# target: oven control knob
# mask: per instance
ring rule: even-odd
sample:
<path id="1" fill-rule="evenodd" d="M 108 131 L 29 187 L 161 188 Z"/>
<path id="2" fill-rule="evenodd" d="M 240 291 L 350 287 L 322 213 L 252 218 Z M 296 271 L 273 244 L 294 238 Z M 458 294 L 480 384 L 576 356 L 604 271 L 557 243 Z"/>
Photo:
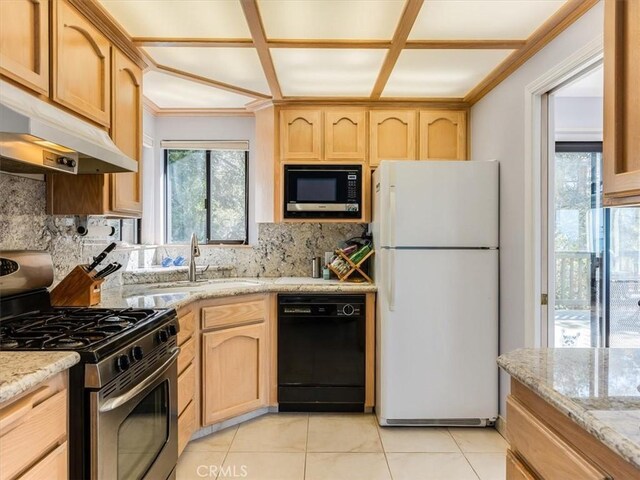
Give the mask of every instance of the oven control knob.
<path id="1" fill-rule="evenodd" d="M 175 336 L 179 333 L 175 324 L 172 324 L 168 326 L 168 331 L 170 336 Z"/>
<path id="2" fill-rule="evenodd" d="M 347 316 L 350 316 L 354 314 L 355 310 L 355 308 L 350 304 L 345 304 L 342 309 L 342 313 Z"/>
<path id="3" fill-rule="evenodd" d="M 132 357 L 134 361 L 138 361 L 142 360 L 144 354 L 143 350 L 141 346 L 136 345 L 132 348 L 131 353 L 131 357 Z"/>
<path id="4" fill-rule="evenodd" d="M 130 362 L 129 357 L 125 354 L 121 355 L 116 358 L 116 369 L 120 372 L 126 371 L 130 366 Z"/>
<path id="5" fill-rule="evenodd" d="M 169 337 L 169 335 L 166 329 L 162 329 L 158 332 L 157 336 L 158 340 L 160 343 L 164 343 L 168 341 Z"/>

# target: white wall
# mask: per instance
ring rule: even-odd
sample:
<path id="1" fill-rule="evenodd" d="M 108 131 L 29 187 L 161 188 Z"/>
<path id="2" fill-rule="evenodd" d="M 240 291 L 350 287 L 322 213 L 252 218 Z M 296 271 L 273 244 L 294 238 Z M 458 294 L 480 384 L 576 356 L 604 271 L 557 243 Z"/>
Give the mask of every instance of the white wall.
<path id="1" fill-rule="evenodd" d="M 554 124 L 556 141 L 602 141 L 603 123 L 603 97 L 556 97 L 553 101 L 553 105 L 555 120 Z"/>
<path id="2" fill-rule="evenodd" d="M 257 236 L 257 228 L 254 215 L 255 170 L 255 117 L 166 117 L 160 116 L 153 118 L 153 137 L 154 141 L 152 173 L 144 176 L 148 180 L 145 186 L 152 190 L 153 196 L 148 202 L 145 196 L 145 204 L 152 203 L 153 241 L 158 244 L 164 243 L 164 230 L 165 226 L 164 217 L 164 153 L 160 145 L 163 140 L 244 140 L 249 142 L 249 243 L 255 243 Z M 151 121 L 145 115 L 145 133 L 147 133 L 146 121 Z"/>
<path id="3" fill-rule="evenodd" d="M 149 112 L 145 109 L 143 112 L 143 150 L 142 155 L 143 183 L 143 213 L 141 221 L 141 225 L 142 235 L 141 242 L 147 244 L 152 244 L 156 243 L 155 232 L 155 218 L 159 213 L 156 208 L 155 189 L 153 182 L 147 182 L 148 179 L 154 179 L 157 171 L 155 159 L 155 124 L 156 118 Z"/>
<path id="4" fill-rule="evenodd" d="M 525 151 L 525 86 L 537 79 L 589 42 L 603 34 L 603 6 L 600 2 L 476 104 L 471 108 L 471 156 L 473 160 L 498 159 L 501 164 L 501 205 L 500 218 L 501 226 L 500 245 L 501 251 L 500 346 L 501 352 L 506 352 L 525 346 L 525 224 L 525 171 L 524 167 Z M 505 412 L 504 400 L 508 391 L 508 377 L 503 373 L 501 377 L 501 415 Z"/>

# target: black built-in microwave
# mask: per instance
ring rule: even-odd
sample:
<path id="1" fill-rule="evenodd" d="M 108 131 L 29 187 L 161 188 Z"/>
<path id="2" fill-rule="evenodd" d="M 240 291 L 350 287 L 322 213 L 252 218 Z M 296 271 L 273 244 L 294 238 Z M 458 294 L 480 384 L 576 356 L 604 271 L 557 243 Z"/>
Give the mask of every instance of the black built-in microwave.
<path id="1" fill-rule="evenodd" d="M 362 165 L 284 165 L 284 218 L 357 219 L 362 218 Z"/>

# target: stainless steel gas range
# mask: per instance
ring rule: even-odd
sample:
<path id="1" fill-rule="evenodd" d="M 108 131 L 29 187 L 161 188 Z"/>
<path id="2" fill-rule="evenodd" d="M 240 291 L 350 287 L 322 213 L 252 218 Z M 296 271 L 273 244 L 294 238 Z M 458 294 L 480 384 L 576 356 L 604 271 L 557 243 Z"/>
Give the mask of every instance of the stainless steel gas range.
<path id="1" fill-rule="evenodd" d="M 177 335 L 179 326 L 174 309 L 147 309 L 59 308 L 51 306 L 48 292 L 45 287 L 7 296 L 2 296 L 2 270 L 0 270 L 0 349 L 6 351 L 72 350 L 80 353 L 81 361 L 70 370 L 69 407 L 69 471 L 71 479 L 124 480 L 143 479 L 152 480 L 175 478 L 177 458 Z"/>

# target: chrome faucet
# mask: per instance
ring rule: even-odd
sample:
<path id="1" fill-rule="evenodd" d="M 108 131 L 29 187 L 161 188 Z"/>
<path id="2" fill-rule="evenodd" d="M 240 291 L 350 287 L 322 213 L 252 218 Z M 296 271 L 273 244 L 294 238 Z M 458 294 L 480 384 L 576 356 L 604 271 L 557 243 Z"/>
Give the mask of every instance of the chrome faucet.
<path id="1" fill-rule="evenodd" d="M 189 276 L 188 280 L 191 282 L 195 282 L 197 277 L 196 273 L 196 269 L 195 258 L 200 256 L 200 251 L 196 234 L 192 232 L 190 247 L 190 253 Z"/>

